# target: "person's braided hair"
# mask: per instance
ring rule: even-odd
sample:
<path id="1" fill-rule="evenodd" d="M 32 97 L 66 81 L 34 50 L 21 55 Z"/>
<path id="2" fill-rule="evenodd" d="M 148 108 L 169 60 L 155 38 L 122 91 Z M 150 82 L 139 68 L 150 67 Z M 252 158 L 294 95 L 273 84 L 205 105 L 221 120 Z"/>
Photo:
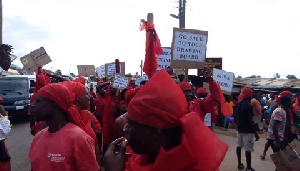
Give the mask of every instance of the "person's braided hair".
<path id="1" fill-rule="evenodd" d="M 11 63 L 11 58 L 10 58 L 13 48 L 11 45 L 5 44 L 1 44 L 0 47 L 0 66 L 2 69 L 7 71 L 10 67 Z"/>

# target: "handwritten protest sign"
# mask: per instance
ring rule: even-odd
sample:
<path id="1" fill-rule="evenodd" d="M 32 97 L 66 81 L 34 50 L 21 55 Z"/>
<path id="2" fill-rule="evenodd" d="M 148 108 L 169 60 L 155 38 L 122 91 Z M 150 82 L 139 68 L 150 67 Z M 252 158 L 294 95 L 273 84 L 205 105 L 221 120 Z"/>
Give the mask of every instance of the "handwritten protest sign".
<path id="1" fill-rule="evenodd" d="M 129 79 L 125 77 L 118 74 L 115 74 L 113 78 L 112 85 L 113 87 L 121 90 L 125 89 L 128 85 L 129 83 Z"/>
<path id="2" fill-rule="evenodd" d="M 107 63 L 109 64 L 105 64 L 105 75 L 107 76 L 111 76 L 116 73 L 115 63 Z M 125 62 L 120 62 L 120 75 L 123 75 L 124 77 L 125 73 Z"/>
<path id="3" fill-rule="evenodd" d="M 194 69 L 203 68 L 205 63 L 206 55 L 206 48 L 208 36 L 208 32 L 206 31 L 194 30 L 190 29 L 174 28 L 173 31 L 173 39 L 171 51 L 171 67 L 176 68 L 185 68 Z"/>
<path id="4" fill-rule="evenodd" d="M 163 54 L 157 57 L 158 65 L 157 71 L 158 70 L 165 69 L 171 65 L 171 48 L 164 47 L 162 48 L 163 50 Z"/>
<path id="5" fill-rule="evenodd" d="M 230 72 L 228 72 L 214 68 L 213 71 L 213 79 L 217 82 L 218 82 L 222 91 L 226 94 L 231 94 L 233 87 L 234 74 Z"/>
<path id="6" fill-rule="evenodd" d="M 40 48 L 35 50 L 26 55 L 25 56 L 20 58 L 21 62 L 26 70 L 33 71 L 37 71 L 35 70 L 39 67 L 37 66 L 43 66 L 51 62 L 53 62 L 52 61 L 47 53 L 43 47 Z"/>
<path id="7" fill-rule="evenodd" d="M 101 65 L 101 66 L 96 68 L 97 75 L 100 79 L 101 78 L 105 77 L 105 65 Z"/>

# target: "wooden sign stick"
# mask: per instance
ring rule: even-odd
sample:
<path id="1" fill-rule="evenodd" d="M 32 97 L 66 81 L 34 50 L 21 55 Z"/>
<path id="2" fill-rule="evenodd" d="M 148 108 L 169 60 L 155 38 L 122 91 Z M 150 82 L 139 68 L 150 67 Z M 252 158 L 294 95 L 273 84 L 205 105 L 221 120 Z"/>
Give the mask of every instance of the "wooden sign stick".
<path id="1" fill-rule="evenodd" d="M 147 23 L 152 24 L 154 20 L 154 18 L 153 13 L 148 13 L 147 16 Z M 148 48 L 150 49 L 149 54 L 150 52 L 149 56 L 150 56 L 150 60 L 152 60 L 151 56 L 152 57 L 153 56 L 152 52 L 153 54 L 153 47 L 152 43 L 149 43 L 149 47 Z M 152 32 L 149 31 L 147 34 L 147 36 L 148 42 L 152 42 L 151 37 Z M 152 61 L 149 61 L 149 63 L 152 63 Z"/>
<path id="2" fill-rule="evenodd" d="M 184 81 L 188 81 L 188 73 L 189 69 L 187 68 L 185 68 L 185 70 Z"/>

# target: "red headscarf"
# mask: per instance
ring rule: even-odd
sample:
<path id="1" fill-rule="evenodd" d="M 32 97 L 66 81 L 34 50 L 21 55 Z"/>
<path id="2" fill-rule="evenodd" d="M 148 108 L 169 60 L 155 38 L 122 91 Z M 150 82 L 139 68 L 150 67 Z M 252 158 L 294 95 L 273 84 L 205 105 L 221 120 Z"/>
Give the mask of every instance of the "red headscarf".
<path id="1" fill-rule="evenodd" d="M 3 101 L 3 100 L 0 96 L 0 105 Z"/>
<path id="2" fill-rule="evenodd" d="M 188 82 L 184 81 L 180 82 L 178 85 L 181 89 L 183 91 L 191 91 L 192 90 L 191 86 Z"/>
<path id="3" fill-rule="evenodd" d="M 197 89 L 197 95 L 200 94 L 207 94 L 207 92 L 205 88 L 201 88 L 201 87 Z"/>
<path id="4" fill-rule="evenodd" d="M 78 82 L 72 81 L 66 81 L 58 83 L 61 84 L 65 86 L 72 92 L 75 94 L 75 99 L 76 99 L 80 98 L 83 93 L 86 92 L 85 86 Z"/>
<path id="5" fill-rule="evenodd" d="M 73 81 L 81 83 L 83 85 L 85 85 L 86 81 L 87 80 L 83 77 L 81 76 L 77 78 L 73 80 Z"/>
<path id="6" fill-rule="evenodd" d="M 181 166 L 196 161 L 198 170 L 217 170 L 223 160 L 228 149 L 228 145 L 222 141 L 211 131 L 205 125 L 198 115 L 195 113 L 186 114 L 187 105 L 185 97 L 182 91 L 176 83 L 172 79 L 166 71 L 162 69 L 148 81 L 132 99 L 128 107 L 128 117 L 132 120 L 138 123 L 162 129 L 178 127 L 182 128 L 181 144 L 173 149 L 180 155 L 186 156 L 190 161 L 184 160 L 179 161 Z M 160 159 L 160 154 L 174 156 L 173 152 L 165 152 L 161 150 L 154 165 L 158 162 L 161 162 L 163 159 Z M 174 149 L 184 149 L 178 151 Z M 164 159 L 168 160 L 168 158 Z"/>
<path id="7" fill-rule="evenodd" d="M 139 86 L 133 89 L 129 89 L 131 90 L 126 91 L 125 96 L 125 102 L 127 107 L 132 99 L 141 88 L 143 86 Z"/>
<path id="8" fill-rule="evenodd" d="M 74 105 L 75 97 L 74 93 L 68 90 L 68 88 L 60 84 L 55 83 L 53 84 L 49 84 L 40 89 L 37 93 L 38 94 L 43 97 L 50 100 L 55 101 L 59 108 L 60 108 L 64 111 L 67 112 L 69 120 L 73 123 L 81 128 L 85 131 L 85 125 L 82 120 L 78 112 L 78 110 L 76 106 Z"/>
<path id="9" fill-rule="evenodd" d="M 36 80 L 34 92 L 36 93 L 39 89 L 48 84 L 51 82 L 49 77 L 45 74 L 47 73 L 41 72 L 41 67 L 38 67 L 38 70 L 36 72 Z"/>
<path id="10" fill-rule="evenodd" d="M 280 93 L 280 97 L 287 96 L 291 96 L 293 94 L 289 91 L 283 91 Z"/>
<path id="11" fill-rule="evenodd" d="M 241 100 L 244 99 L 251 98 L 253 94 L 253 90 L 251 88 L 245 87 L 241 90 L 241 95 L 240 93 L 241 98 L 240 96 Z"/>

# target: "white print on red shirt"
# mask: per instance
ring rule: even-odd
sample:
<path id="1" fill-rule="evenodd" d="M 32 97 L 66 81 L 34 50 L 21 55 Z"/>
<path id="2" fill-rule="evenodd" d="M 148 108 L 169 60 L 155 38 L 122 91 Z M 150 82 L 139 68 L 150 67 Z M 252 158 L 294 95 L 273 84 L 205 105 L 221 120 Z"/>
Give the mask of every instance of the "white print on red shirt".
<path id="1" fill-rule="evenodd" d="M 65 157 L 64 157 L 60 154 L 54 154 L 48 153 L 48 158 L 52 159 L 51 160 L 51 162 L 64 162 L 65 161 Z"/>

